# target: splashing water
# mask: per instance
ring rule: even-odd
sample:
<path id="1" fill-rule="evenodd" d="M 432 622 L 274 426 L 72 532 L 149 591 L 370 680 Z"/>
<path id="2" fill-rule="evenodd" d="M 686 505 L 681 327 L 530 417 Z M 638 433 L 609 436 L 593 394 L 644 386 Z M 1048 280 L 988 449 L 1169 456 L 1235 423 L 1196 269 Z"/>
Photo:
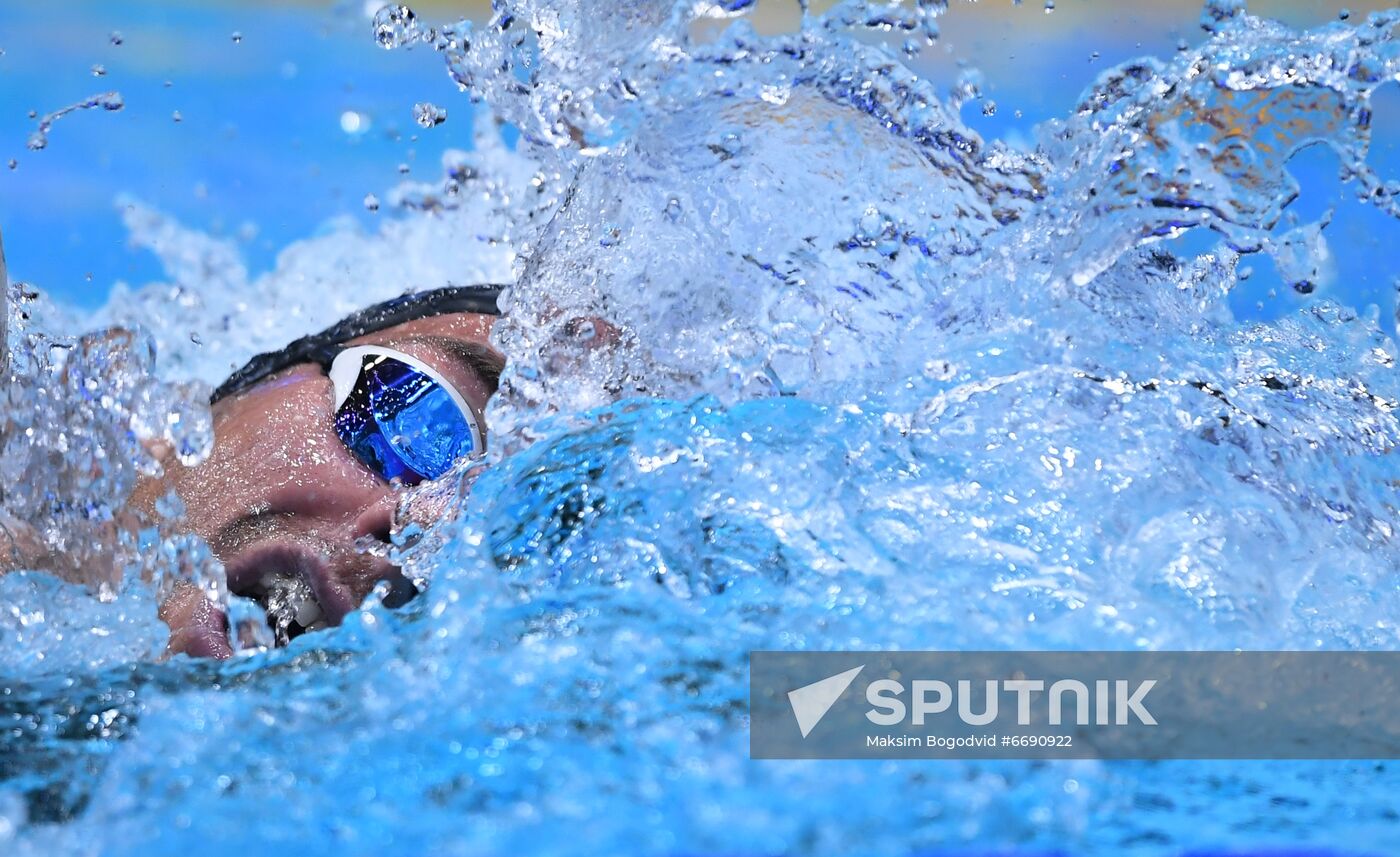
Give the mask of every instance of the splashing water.
<path id="1" fill-rule="evenodd" d="M 97 94 L 81 101 L 46 114 L 38 119 L 37 127 L 28 138 L 27 148 L 36 151 L 46 148 L 48 144 L 48 135 L 57 120 L 73 112 L 98 108 L 108 111 L 120 111 L 126 105 L 120 92 L 111 91 Z M 99 72 L 100 66 L 94 66 L 94 76 L 101 76 L 106 70 Z"/>
<path id="2" fill-rule="evenodd" d="M 507 151 L 483 122 L 476 152 L 449 154 L 440 180 L 399 185 L 376 236 L 346 229 L 287 248 L 274 272 L 251 279 L 231 244 L 189 231 L 133 201 L 124 210 L 135 240 L 160 255 L 172 282 L 116 294 L 95 319 L 73 320 L 17 287 L 3 450 L 5 527 L 72 561 L 74 584 L 33 573 L 0 577 L 0 844 L 13 853 L 281 846 L 341 853 L 920 853 L 949 848 L 1133 852 L 1310 844 L 1390 850 L 1400 845 L 1394 766 L 1353 763 L 755 763 L 746 758 L 746 655 L 751 649 L 1020 648 L 1395 648 L 1398 614 L 1396 348 L 1371 315 L 1321 300 L 1276 323 L 1240 323 L 1228 308 L 1242 258 L 1267 252 L 1294 286 L 1328 276 L 1324 222 L 1279 228 L 1297 191 L 1286 165 L 1306 145 L 1330 146 L 1363 201 L 1400 215 L 1400 188 L 1367 165 L 1373 93 L 1400 76 L 1400 12 L 1298 33 L 1223 1 L 1206 6 L 1202 46 L 1106 71 L 1066 118 L 1043 125 L 1031 151 L 979 139 L 902 60 L 937 38 L 945 3 L 843 2 L 786 34 L 758 36 L 747 3 L 511 1 L 486 24 L 424 27 L 406 6 L 385 7 L 372 26 L 381 46 L 439 50 L 453 80 L 522 133 L 519 152 Z M 193 580 L 221 599 L 219 568 L 169 501 L 157 528 L 131 537 L 120 527 L 123 503 L 157 439 L 195 460 L 209 448 L 206 390 L 243 357 L 412 286 L 508 278 L 516 273 L 495 341 L 511 359 L 487 419 L 498 439 L 492 463 L 411 493 L 400 519 L 421 503 L 446 512 L 396 533 L 397 559 L 429 589 L 400 612 L 367 605 L 340 628 L 223 664 L 145 661 L 164 643 L 153 605 L 173 579 Z M 1174 237 L 1214 233 L 1210 253 L 1177 256 Z M 67 338 L 51 332 L 101 324 L 105 331 Z"/>

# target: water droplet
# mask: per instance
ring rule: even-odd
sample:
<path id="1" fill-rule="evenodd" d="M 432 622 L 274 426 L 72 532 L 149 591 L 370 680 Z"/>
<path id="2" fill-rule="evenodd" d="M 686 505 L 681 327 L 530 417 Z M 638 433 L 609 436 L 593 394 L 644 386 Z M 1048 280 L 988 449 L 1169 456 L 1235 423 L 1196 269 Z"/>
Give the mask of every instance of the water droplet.
<path id="1" fill-rule="evenodd" d="M 342 131 L 351 135 L 358 135 L 368 131 L 371 123 L 367 115 L 348 109 L 341 114 L 339 122 Z"/>
<path id="2" fill-rule="evenodd" d="M 99 107 L 107 111 L 118 111 L 124 108 L 124 100 L 120 93 L 113 91 L 93 95 L 83 101 L 72 104 L 49 113 L 39 119 L 37 128 L 30 134 L 26 144 L 29 149 L 37 151 L 46 148 L 48 141 L 47 136 L 54 122 L 70 113 Z M 30 111 L 31 119 L 34 115 L 34 111 Z"/>
<path id="3" fill-rule="evenodd" d="M 410 168 L 409 164 L 405 163 L 400 163 L 397 168 L 398 172 L 401 174 L 407 174 L 410 172 Z"/>
<path id="4" fill-rule="evenodd" d="M 984 101 L 982 107 L 982 114 L 985 116 L 990 117 L 995 115 L 997 108 L 996 102 L 990 99 Z"/>
<path id="5" fill-rule="evenodd" d="M 1046 0 L 1044 9 L 1046 14 L 1052 13 L 1055 9 L 1055 5 L 1054 0 Z"/>
<path id="6" fill-rule="evenodd" d="M 175 110 L 172 114 L 173 121 L 177 123 L 182 122 L 183 117 L 179 110 Z"/>
<path id="7" fill-rule="evenodd" d="M 424 35 L 420 30 L 416 15 L 408 6 L 401 4 L 388 4 L 379 9 L 373 19 L 373 31 L 376 42 L 384 49 L 392 49 L 411 44 L 423 39 Z"/>
<path id="8" fill-rule="evenodd" d="M 1274 261 L 1279 276 L 1299 294 L 1308 295 L 1329 284 L 1334 280 L 1335 268 L 1332 252 L 1323 232 L 1332 219 L 1330 210 L 1321 220 L 1290 229 L 1282 235 L 1271 238 L 1265 242 L 1265 248 Z"/>
<path id="9" fill-rule="evenodd" d="M 760 90 L 760 96 L 764 101 L 774 105 L 781 106 L 787 103 L 791 96 L 791 88 L 788 86 L 765 85 Z"/>
<path id="10" fill-rule="evenodd" d="M 1180 38 L 1177 43 L 1176 50 L 1180 52 L 1184 52 L 1189 49 L 1189 45 L 1185 38 Z"/>
<path id="11" fill-rule="evenodd" d="M 109 42 L 114 46 L 120 46 L 124 43 L 124 39 L 122 35 L 119 31 L 112 31 L 109 35 Z"/>
<path id="12" fill-rule="evenodd" d="M 1351 13 L 1349 9 L 1344 8 L 1338 11 L 1338 18 L 1343 21 L 1349 20 Z"/>
<path id="13" fill-rule="evenodd" d="M 156 500 L 154 506 L 157 513 L 166 519 L 177 519 L 185 515 L 185 504 L 174 491 L 169 491 Z"/>
<path id="14" fill-rule="evenodd" d="M 231 35 L 232 41 L 236 44 L 240 44 L 243 39 L 243 34 L 239 31 L 234 31 Z"/>
<path id="15" fill-rule="evenodd" d="M 100 64 L 94 64 L 91 68 L 91 74 L 95 77 L 101 77 L 106 75 L 106 70 L 104 66 Z"/>
<path id="16" fill-rule="evenodd" d="M 17 169 L 18 163 L 17 159 L 11 158 L 8 162 L 9 169 L 13 170 Z"/>
<path id="17" fill-rule="evenodd" d="M 414 105 L 413 112 L 415 122 L 423 128 L 427 128 L 442 124 L 447 118 L 447 111 L 429 102 L 421 102 Z"/>
<path id="18" fill-rule="evenodd" d="M 366 210 L 373 212 L 377 212 L 380 207 L 379 199 L 372 193 L 370 193 L 365 196 L 363 203 Z"/>

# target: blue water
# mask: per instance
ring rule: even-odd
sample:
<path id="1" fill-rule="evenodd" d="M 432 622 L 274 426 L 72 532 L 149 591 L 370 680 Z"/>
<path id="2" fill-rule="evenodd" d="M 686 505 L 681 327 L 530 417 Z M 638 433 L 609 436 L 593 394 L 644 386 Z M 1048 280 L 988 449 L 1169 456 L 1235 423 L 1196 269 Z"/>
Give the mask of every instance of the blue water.
<path id="1" fill-rule="evenodd" d="M 445 27 L 427 14 L 384 33 L 390 56 L 449 74 L 485 104 L 461 134 L 445 168 L 369 184 L 383 205 L 293 244 L 264 266 L 244 243 L 134 207 L 126 224 L 164 270 L 92 316 L 16 290 L 9 409 L 0 428 L 4 511 L 80 562 L 87 588 L 34 573 L 0 576 L 0 842 L 16 854 L 244 853 L 282 847 L 311 853 L 572 854 L 1276 853 L 1286 849 L 1400 852 L 1397 769 L 1391 762 L 751 762 L 746 751 L 747 653 L 755 649 L 1394 649 L 1399 611 L 1394 306 L 1393 90 L 1400 59 L 1394 14 L 1292 28 L 1220 1 L 1151 37 L 1143 63 L 1115 43 L 1055 100 L 1037 78 L 986 82 L 981 99 L 935 76 L 965 6 L 847 3 L 786 30 L 746 16 L 691 21 L 702 5 L 515 0 L 488 23 Z M 427 592 L 397 613 L 369 604 L 339 628 L 220 664 L 154 660 L 164 643 L 156 595 L 178 577 L 217 588 L 220 571 L 170 502 L 152 529 L 129 536 L 108 525 L 148 461 L 140 441 L 161 437 L 196 462 L 210 443 L 203 394 L 237 356 L 405 286 L 515 276 L 495 341 L 511 360 L 491 409 L 492 460 L 404 496 L 397 559 Z M 64 134 L 131 113 L 66 115 L 40 158 L 58 154 Z M 79 332 L 139 320 L 138 333 Z M 346 142 L 331 134 L 313 149 L 327 158 Z"/>
<path id="2" fill-rule="evenodd" d="M 253 269 L 266 269 L 290 241 L 313 234 L 333 218 L 349 216 L 373 224 L 360 200 L 397 180 L 399 164 L 434 175 L 442 150 L 471 147 L 470 104 L 447 83 L 441 67 L 409 55 L 386 53 L 374 44 L 363 16 L 323 7 L 275 4 L 153 2 L 139 3 L 63 0 L 57 3 L 7 3 L 0 7 L 0 219 L 12 276 L 38 284 L 56 297 L 88 309 L 101 305 L 116 280 L 140 286 L 162 274 L 157 259 L 130 247 L 116 207 L 119 195 L 133 195 L 195 225 L 235 239 Z M 24 145 L 35 124 L 28 111 L 43 114 L 107 89 L 122 92 L 127 105 L 120 113 L 69 116 L 56 124 L 48 149 L 32 153 Z M 426 131 L 413 123 L 413 103 L 436 100 L 450 104 L 450 122 Z M 365 116 L 365 125 L 351 134 L 342 129 L 341 118 L 348 111 Z M 106 69 L 102 78 L 91 74 L 95 64 Z"/>

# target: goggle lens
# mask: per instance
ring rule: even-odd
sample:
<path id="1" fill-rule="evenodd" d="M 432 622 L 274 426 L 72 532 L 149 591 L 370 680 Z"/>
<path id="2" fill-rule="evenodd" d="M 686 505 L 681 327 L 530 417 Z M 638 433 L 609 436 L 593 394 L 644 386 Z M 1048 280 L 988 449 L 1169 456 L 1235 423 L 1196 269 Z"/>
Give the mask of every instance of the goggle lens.
<path id="1" fill-rule="evenodd" d="M 471 416 L 442 380 L 417 366 L 381 353 L 369 351 L 357 354 L 347 352 L 336 358 L 336 365 L 353 358 L 359 365 L 353 384 L 335 411 L 335 428 L 338 435 L 352 453 L 384 480 L 398 480 L 409 485 L 446 475 L 458 459 L 481 452 L 480 435 Z M 348 372 L 350 367 L 332 365 L 332 380 Z"/>

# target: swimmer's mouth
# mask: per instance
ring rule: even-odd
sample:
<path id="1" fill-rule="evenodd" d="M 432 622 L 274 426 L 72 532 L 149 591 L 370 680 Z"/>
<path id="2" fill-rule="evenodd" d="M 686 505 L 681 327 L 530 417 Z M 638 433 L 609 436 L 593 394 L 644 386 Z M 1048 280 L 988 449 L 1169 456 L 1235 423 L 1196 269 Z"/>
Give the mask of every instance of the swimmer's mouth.
<path id="1" fill-rule="evenodd" d="M 255 600 L 264 608 L 277 646 L 284 646 L 303 634 L 329 627 L 323 610 L 306 582 L 301 579 L 268 572 L 261 578 L 256 586 L 240 594 Z"/>
<path id="2" fill-rule="evenodd" d="M 264 610 L 277 647 L 284 646 L 303 634 L 339 624 L 348 610 L 332 590 L 329 568 L 323 559 L 314 552 L 297 545 L 272 544 L 245 551 L 226 566 L 229 593 L 255 600 Z"/>

